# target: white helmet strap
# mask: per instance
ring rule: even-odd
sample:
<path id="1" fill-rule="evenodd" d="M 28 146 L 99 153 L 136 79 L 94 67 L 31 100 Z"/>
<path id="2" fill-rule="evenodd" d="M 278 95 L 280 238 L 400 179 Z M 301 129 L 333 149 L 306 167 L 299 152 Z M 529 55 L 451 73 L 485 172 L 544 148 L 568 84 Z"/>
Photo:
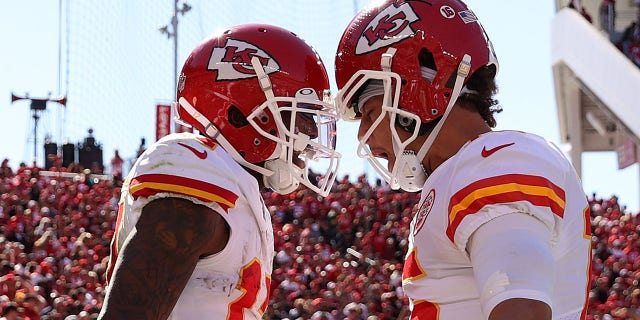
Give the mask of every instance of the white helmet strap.
<path id="1" fill-rule="evenodd" d="M 471 56 L 465 53 L 458 67 L 456 79 L 450 99 L 443 115 L 427 138 L 418 152 L 416 156 L 420 159 L 424 159 L 440 131 L 457 100 L 464 84 L 464 80 L 470 71 L 471 65 Z"/>
<path id="2" fill-rule="evenodd" d="M 288 164 L 287 159 L 287 152 L 280 146 L 274 150 L 274 155 L 278 158 L 267 160 L 264 165 L 265 169 L 272 171 L 271 175 L 264 175 L 263 179 L 265 186 L 280 194 L 286 194 L 295 191 L 299 185 L 299 180 L 292 177 L 295 173 L 292 165 Z M 258 57 L 254 56 L 251 60 L 252 65 L 255 71 L 262 90 L 265 93 L 267 104 L 273 104 L 275 97 L 269 77 L 266 73 Z M 269 105 L 273 113 L 277 109 L 277 105 Z"/>
<path id="3" fill-rule="evenodd" d="M 272 85 L 268 75 L 266 73 L 258 57 L 253 56 L 251 60 L 252 65 L 256 73 L 261 88 L 265 94 L 267 101 L 272 101 L 275 97 L 272 89 Z"/>
<path id="4" fill-rule="evenodd" d="M 422 188 L 428 176 L 422 165 L 422 162 L 438 135 L 442 127 L 454 105 L 463 87 L 464 80 L 468 74 L 470 69 L 470 63 L 471 57 L 465 54 L 458 67 L 457 75 L 452 94 L 448 104 L 443 115 L 425 141 L 417 153 L 409 150 L 405 151 L 398 155 L 392 171 L 397 172 L 397 183 L 401 189 L 411 192 L 417 192 Z"/>

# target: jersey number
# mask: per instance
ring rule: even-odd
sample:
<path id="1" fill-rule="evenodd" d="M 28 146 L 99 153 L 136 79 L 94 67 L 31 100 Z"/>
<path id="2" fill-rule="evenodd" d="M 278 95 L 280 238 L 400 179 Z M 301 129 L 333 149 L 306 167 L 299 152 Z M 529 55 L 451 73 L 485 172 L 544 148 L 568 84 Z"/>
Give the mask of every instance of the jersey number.
<path id="1" fill-rule="evenodd" d="M 240 270 L 240 278 L 238 286 L 238 289 L 244 293 L 230 304 L 229 305 L 227 320 L 240 320 L 244 319 L 244 309 L 249 309 L 253 307 L 257 301 L 257 297 L 261 287 L 262 270 L 260 260 L 255 259 Z M 264 301 L 261 305 L 260 311 L 261 315 L 264 313 L 268 304 L 270 280 L 267 275 L 265 282 L 267 294 Z"/>

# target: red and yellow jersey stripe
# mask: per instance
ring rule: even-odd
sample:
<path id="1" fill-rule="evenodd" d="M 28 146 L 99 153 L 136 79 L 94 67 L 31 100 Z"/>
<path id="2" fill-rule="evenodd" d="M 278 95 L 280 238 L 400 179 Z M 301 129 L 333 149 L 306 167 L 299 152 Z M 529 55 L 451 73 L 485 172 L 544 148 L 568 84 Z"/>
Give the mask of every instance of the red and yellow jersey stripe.
<path id="1" fill-rule="evenodd" d="M 166 174 L 144 174 L 131 179 L 129 187 L 129 192 L 135 200 L 139 197 L 148 197 L 160 193 L 168 192 L 193 197 L 204 202 L 216 202 L 226 211 L 230 208 L 234 208 L 238 195 L 233 192 L 219 186 L 198 180 L 184 177 Z"/>
<path id="2" fill-rule="evenodd" d="M 565 210 L 565 191 L 545 177 L 521 174 L 505 174 L 476 181 L 457 192 L 451 197 L 448 209 L 449 222 L 446 232 L 449 239 L 454 243 L 454 236 L 457 229 L 465 217 L 475 214 L 487 205 L 522 201 L 526 201 L 536 206 L 548 207 L 551 212 L 562 218 Z"/>

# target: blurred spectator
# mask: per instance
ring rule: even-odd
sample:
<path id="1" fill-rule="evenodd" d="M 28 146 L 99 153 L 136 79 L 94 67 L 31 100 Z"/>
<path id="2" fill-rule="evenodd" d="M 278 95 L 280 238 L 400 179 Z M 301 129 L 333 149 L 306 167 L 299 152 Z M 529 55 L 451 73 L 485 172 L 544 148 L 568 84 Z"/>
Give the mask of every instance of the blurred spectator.
<path id="1" fill-rule="evenodd" d="M 4 307 L 2 311 L 2 317 L 0 317 L 0 320 L 18 320 L 23 319 L 19 316 L 22 311 L 21 307 L 20 309 L 17 304 L 13 302 L 8 302 Z"/>
<path id="2" fill-rule="evenodd" d="M 325 311 L 317 311 L 311 316 L 311 320 L 332 320 L 333 318 L 329 312 Z"/>
<path id="3" fill-rule="evenodd" d="M 119 154 L 119 150 L 115 148 L 114 155 L 111 160 L 111 173 L 115 182 L 118 183 L 122 181 L 123 177 L 123 169 L 124 161 Z"/>
<path id="4" fill-rule="evenodd" d="M 355 319 L 406 319 L 408 315 L 408 302 L 402 290 L 402 259 L 406 251 L 406 239 L 418 195 L 413 196 L 392 192 L 381 182 L 368 183 L 366 177 L 358 177 L 355 182 L 340 178 L 327 198 L 314 197 L 309 190 L 303 189 L 290 195 L 264 194 L 265 202 L 273 217 L 276 255 L 272 277 L 271 301 L 265 319 L 326 319 L 330 320 Z M 83 179 L 39 176 L 39 168 L 23 166 L 0 180 L 0 314 L 7 319 L 91 319 L 98 314 L 104 298 L 104 275 L 109 246 L 116 220 L 119 189 L 112 181 L 99 181 L 90 188 Z M 637 319 L 640 300 L 640 215 L 626 210 L 615 195 L 604 199 L 592 194 L 588 200 L 591 206 L 593 242 L 592 280 L 588 319 Z M 32 188 L 41 188 L 36 197 Z"/>
<path id="5" fill-rule="evenodd" d="M 568 8 L 571 8 L 577 11 L 590 23 L 592 23 L 592 19 L 591 15 L 587 12 L 586 8 L 581 4 L 579 0 L 570 0 L 568 4 L 567 5 Z M 578 1 L 578 3 L 576 6 L 576 1 Z"/>
<path id="6" fill-rule="evenodd" d="M 146 149 L 146 139 L 143 137 L 142 136 L 140 143 L 140 144 L 136 153 L 136 158 L 140 156 Z"/>
<path id="7" fill-rule="evenodd" d="M 592 19 L 591 15 L 590 15 L 584 6 L 581 6 L 580 10 L 580 14 L 590 23 L 594 22 L 592 20 Z"/>
<path id="8" fill-rule="evenodd" d="M 0 178 L 4 178 L 11 177 L 13 176 L 13 172 L 10 166 L 9 165 L 9 159 L 5 158 L 2 162 L 1 166 L 0 167 Z"/>
<path id="9" fill-rule="evenodd" d="M 615 30 L 615 21 L 616 15 L 615 4 L 615 0 L 602 0 L 599 9 L 599 16 L 600 28 L 606 32 L 611 35 Z"/>
<path id="10" fill-rule="evenodd" d="M 26 294 L 22 302 L 22 308 L 24 309 L 23 314 L 23 318 L 30 320 L 40 320 L 40 312 L 45 302 L 44 298 L 38 295 L 31 293 Z"/>
<path id="11" fill-rule="evenodd" d="M 343 312 L 346 317 L 345 319 L 352 320 L 365 320 L 368 318 L 368 314 L 367 309 L 365 305 L 361 303 L 351 302 L 352 303 L 348 303 L 343 309 Z"/>
<path id="12" fill-rule="evenodd" d="M 622 50 L 625 55 L 635 64 L 640 67 L 640 26 L 634 21 L 625 29 L 622 36 L 621 45 Z"/>
<path id="13" fill-rule="evenodd" d="M 634 32 L 637 28 L 637 23 L 633 20 L 624 30 L 621 35 L 619 41 L 615 43 L 616 47 L 622 51 L 626 56 L 628 52 L 628 47 L 631 43 Z"/>

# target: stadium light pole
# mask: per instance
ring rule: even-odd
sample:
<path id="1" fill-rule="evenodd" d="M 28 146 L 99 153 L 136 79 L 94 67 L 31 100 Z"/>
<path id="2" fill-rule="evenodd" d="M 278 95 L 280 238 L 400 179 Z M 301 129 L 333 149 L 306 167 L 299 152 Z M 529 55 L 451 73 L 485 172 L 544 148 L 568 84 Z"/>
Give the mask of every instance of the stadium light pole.
<path id="1" fill-rule="evenodd" d="M 63 106 L 66 106 L 67 99 L 66 96 L 62 96 L 51 98 L 50 95 L 46 98 L 34 98 L 30 97 L 28 93 L 23 96 L 19 96 L 11 92 L 11 102 L 13 103 L 19 100 L 30 100 L 30 108 L 34 122 L 34 134 L 34 158 L 37 162 L 37 134 L 38 122 L 40 118 L 40 113 L 46 110 L 47 106 L 47 102 L 55 102 Z"/>
<path id="2" fill-rule="evenodd" d="M 174 0 L 174 12 L 170 22 L 171 30 L 169 30 L 169 26 L 167 24 L 159 26 L 158 29 L 162 34 L 166 34 L 168 39 L 173 38 L 174 54 L 174 88 L 173 86 L 174 94 L 177 87 L 178 77 L 178 14 L 184 14 L 192 9 L 190 5 L 184 2 L 179 7 L 179 0 Z"/>

